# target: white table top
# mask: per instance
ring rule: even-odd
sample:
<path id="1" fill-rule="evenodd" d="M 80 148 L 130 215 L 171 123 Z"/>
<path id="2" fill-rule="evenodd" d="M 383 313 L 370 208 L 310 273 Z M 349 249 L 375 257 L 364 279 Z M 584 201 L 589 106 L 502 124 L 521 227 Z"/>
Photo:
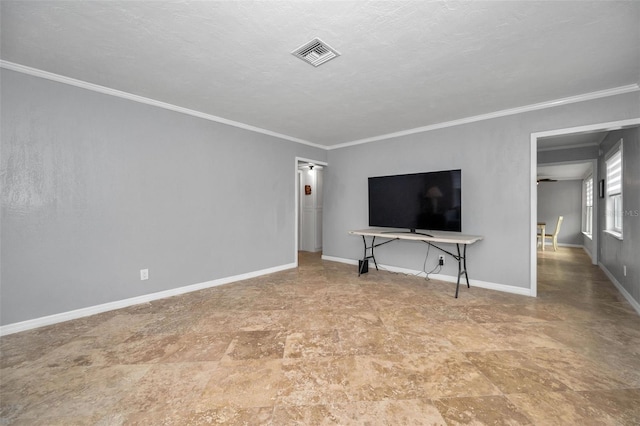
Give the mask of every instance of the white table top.
<path id="1" fill-rule="evenodd" d="M 377 237 L 392 239 L 397 239 L 421 241 L 458 244 L 472 244 L 484 238 L 482 236 L 461 234 L 456 232 L 440 231 L 423 231 L 419 230 L 416 232 L 422 232 L 433 236 L 424 235 L 417 233 L 411 233 L 406 231 L 376 228 L 369 228 L 367 229 L 349 231 L 349 234 L 354 235 Z"/>

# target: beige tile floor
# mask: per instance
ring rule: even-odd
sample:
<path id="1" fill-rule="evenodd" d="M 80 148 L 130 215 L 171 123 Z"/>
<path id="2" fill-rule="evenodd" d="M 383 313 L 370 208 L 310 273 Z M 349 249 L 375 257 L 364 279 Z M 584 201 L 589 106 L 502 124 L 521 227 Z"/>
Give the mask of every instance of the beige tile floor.
<path id="1" fill-rule="evenodd" d="M 591 265 L 582 249 L 562 248 L 557 252 L 547 251 L 539 257 L 539 297 L 535 299 L 476 288 L 463 288 L 459 299 L 454 299 L 452 284 L 374 270 L 358 279 L 355 266 L 321 261 L 318 255 L 301 253 L 300 268 L 8 336 L 1 339 L 0 424 L 33 425 L 169 425 L 207 424 L 260 425 L 436 425 L 441 424 L 640 425 L 640 318 L 598 268 Z"/>

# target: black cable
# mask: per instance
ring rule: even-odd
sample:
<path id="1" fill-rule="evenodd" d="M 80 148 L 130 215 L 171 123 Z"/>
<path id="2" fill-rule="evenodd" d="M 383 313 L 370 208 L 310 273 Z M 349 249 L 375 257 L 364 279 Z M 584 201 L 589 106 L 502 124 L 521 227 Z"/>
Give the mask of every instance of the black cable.
<path id="1" fill-rule="evenodd" d="M 430 280 L 429 275 L 433 273 L 438 273 L 442 270 L 442 266 L 439 261 L 437 265 L 431 270 L 427 272 L 426 269 L 426 265 L 431 245 L 428 245 L 427 253 L 423 264 L 423 271 L 425 274 L 425 280 Z"/>

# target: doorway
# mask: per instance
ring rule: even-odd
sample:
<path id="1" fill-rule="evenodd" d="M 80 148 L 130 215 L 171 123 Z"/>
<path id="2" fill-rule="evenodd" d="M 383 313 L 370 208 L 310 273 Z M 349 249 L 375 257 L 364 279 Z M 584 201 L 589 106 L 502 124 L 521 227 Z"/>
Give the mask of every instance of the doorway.
<path id="1" fill-rule="evenodd" d="M 597 174 L 597 150 L 600 143 L 608 132 L 598 132 L 583 136 L 593 141 L 583 147 L 574 148 L 570 145 L 560 145 L 556 148 L 538 149 L 537 186 L 537 223 L 546 229 L 546 234 L 554 234 L 560 216 L 564 218 L 557 239 L 557 245 L 584 248 L 592 260 L 592 264 L 597 265 L 597 251 L 593 251 L 594 241 L 599 236 L 591 231 L 597 228 L 597 216 L 592 213 L 597 211 L 598 198 L 593 199 L 593 191 L 588 192 L 588 188 L 593 188 Z M 584 155 L 584 148 L 588 149 L 594 157 L 588 160 L 559 161 L 556 152 L 562 152 L 560 159 L 572 157 L 578 154 Z M 551 249 L 551 239 L 545 239 L 545 245 Z M 542 254 L 543 250 L 540 246 L 537 254 Z"/>
<path id="2" fill-rule="evenodd" d="M 296 158 L 296 196 L 295 200 L 296 210 L 296 260 L 298 251 L 312 252 L 316 253 L 322 251 L 323 202 L 324 172 L 328 163 L 310 159 Z"/>
<path id="3" fill-rule="evenodd" d="M 559 137 L 573 135 L 583 133 L 604 132 L 637 126 L 640 124 L 640 118 L 632 119 L 561 129 L 532 133 L 530 139 L 531 162 L 530 167 L 530 226 L 529 230 L 530 234 L 530 283 L 531 289 L 530 294 L 533 298 L 537 296 L 537 208 L 538 204 L 537 195 L 537 178 L 538 146 L 539 140 L 551 137 Z M 597 214 L 594 214 L 593 245 L 593 253 L 599 253 L 599 243 L 597 237 L 598 231 L 597 218 Z M 594 205 L 594 212 L 597 212 L 597 206 Z M 594 174 L 599 173 L 595 168 Z"/>

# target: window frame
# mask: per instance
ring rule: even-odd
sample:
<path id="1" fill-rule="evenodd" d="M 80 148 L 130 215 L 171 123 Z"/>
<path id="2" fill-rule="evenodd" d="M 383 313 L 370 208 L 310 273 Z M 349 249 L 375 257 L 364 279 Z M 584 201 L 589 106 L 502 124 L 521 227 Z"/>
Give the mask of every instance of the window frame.
<path id="1" fill-rule="evenodd" d="M 605 154 L 605 188 L 606 208 L 605 215 L 606 217 L 605 232 L 620 240 L 623 240 L 623 218 L 624 214 L 623 207 L 624 158 L 623 151 L 623 140 L 621 139 Z"/>
<path id="2" fill-rule="evenodd" d="M 591 239 L 593 232 L 593 211 L 594 201 L 593 197 L 594 177 L 592 172 L 588 176 L 583 179 L 582 190 L 582 233 L 586 236 Z"/>

